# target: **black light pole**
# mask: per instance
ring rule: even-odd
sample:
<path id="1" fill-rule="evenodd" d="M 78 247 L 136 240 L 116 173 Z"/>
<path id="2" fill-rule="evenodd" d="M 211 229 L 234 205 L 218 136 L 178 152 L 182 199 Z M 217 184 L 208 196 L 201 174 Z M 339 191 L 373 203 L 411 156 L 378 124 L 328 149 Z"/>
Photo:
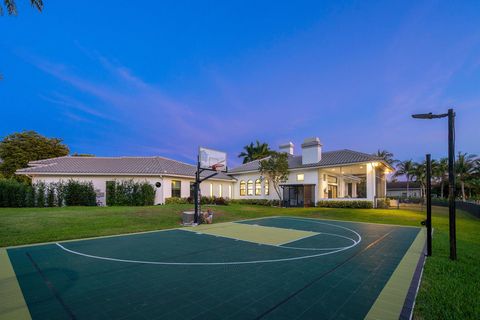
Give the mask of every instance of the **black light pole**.
<path id="1" fill-rule="evenodd" d="M 456 207 L 455 198 L 456 194 L 455 179 L 455 125 L 455 114 L 453 109 L 448 109 L 448 137 L 449 141 L 448 148 L 448 155 L 449 163 L 448 161 L 449 179 L 449 222 L 450 244 L 450 260 L 457 260 L 456 243 Z"/>
<path id="2" fill-rule="evenodd" d="M 427 218 L 426 222 L 427 232 L 427 255 L 430 256 L 432 255 L 432 222 L 431 187 L 431 155 L 427 153 L 426 158 L 426 196 Z"/>
<path id="3" fill-rule="evenodd" d="M 418 114 L 412 115 L 413 118 L 420 119 L 430 119 L 443 118 L 448 117 L 448 152 L 449 188 L 449 224 L 450 246 L 450 260 L 457 260 L 456 243 L 456 224 L 455 187 L 455 174 L 454 170 L 455 164 L 455 131 L 454 124 L 455 114 L 453 109 L 449 109 L 448 113 L 436 115 L 431 113 L 425 114 Z"/>

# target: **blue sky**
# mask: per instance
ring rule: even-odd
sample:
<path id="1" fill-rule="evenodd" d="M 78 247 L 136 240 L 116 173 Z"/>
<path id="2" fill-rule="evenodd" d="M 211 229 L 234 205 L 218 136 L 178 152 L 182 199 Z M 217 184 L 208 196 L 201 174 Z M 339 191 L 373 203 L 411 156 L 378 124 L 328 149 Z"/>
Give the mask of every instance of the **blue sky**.
<path id="1" fill-rule="evenodd" d="M 319 135 L 326 151 L 346 148 L 366 152 L 388 149 L 398 158 L 420 160 L 429 151 L 435 157 L 446 156 L 446 120 L 422 121 L 410 119 L 410 114 L 420 112 L 444 112 L 453 105 L 457 112 L 457 150 L 479 154 L 480 83 L 480 2 L 476 1 L 261 1 L 210 1 L 204 2 L 164 1 L 136 2 L 47 0 L 42 14 L 30 8 L 27 0 L 18 0 L 18 17 L 0 17 L 0 70 L 4 78 L 0 83 L 1 136 L 24 129 L 37 131 L 45 135 L 63 138 L 73 152 L 92 153 L 101 156 L 136 155 L 160 155 L 193 162 L 198 145 L 227 151 L 232 164 L 240 162 L 236 156 L 244 145 L 256 139 L 267 142 L 273 147 L 288 141 L 294 141 L 298 154 L 303 138 Z"/>

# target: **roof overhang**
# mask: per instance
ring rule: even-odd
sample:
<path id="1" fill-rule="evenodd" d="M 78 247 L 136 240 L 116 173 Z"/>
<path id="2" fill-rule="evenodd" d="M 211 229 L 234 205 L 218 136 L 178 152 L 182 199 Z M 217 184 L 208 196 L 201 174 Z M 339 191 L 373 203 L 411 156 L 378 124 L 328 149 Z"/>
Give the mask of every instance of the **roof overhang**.
<path id="1" fill-rule="evenodd" d="M 195 179 L 195 176 L 173 174 L 167 173 L 158 174 L 148 173 L 91 173 L 57 172 L 18 172 L 18 171 L 14 173 L 18 175 L 37 176 L 87 176 L 108 177 L 112 176 L 129 177 L 170 177 L 191 179 Z M 226 179 L 222 179 L 213 177 L 208 180 L 225 181 L 236 181 L 236 178 Z"/>

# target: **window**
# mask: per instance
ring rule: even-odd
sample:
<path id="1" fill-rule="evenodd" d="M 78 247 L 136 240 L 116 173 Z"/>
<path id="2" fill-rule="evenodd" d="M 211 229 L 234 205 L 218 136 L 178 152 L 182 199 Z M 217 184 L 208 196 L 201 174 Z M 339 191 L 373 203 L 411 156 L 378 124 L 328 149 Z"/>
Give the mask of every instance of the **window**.
<path id="1" fill-rule="evenodd" d="M 181 197 L 181 181 L 173 180 L 171 182 L 171 197 Z"/>
<path id="2" fill-rule="evenodd" d="M 248 180 L 247 183 L 247 195 L 251 196 L 252 194 L 253 196 L 253 182 L 252 180 Z"/>
<path id="3" fill-rule="evenodd" d="M 261 181 L 262 180 L 259 179 L 255 180 L 255 195 L 261 195 Z"/>
<path id="4" fill-rule="evenodd" d="M 301 174 L 297 174 L 297 181 L 304 181 L 304 175 L 302 172 Z"/>
<path id="5" fill-rule="evenodd" d="M 328 175 L 327 179 L 328 185 L 328 198 L 337 198 L 338 194 L 338 188 L 337 183 L 338 181 L 337 177 Z"/>
<path id="6" fill-rule="evenodd" d="M 264 187 L 265 195 L 269 195 L 269 180 L 267 179 L 265 179 L 264 183 Z"/>
<path id="7" fill-rule="evenodd" d="M 210 187 L 209 190 L 210 188 L 209 193 L 210 197 L 213 197 L 213 185 L 214 184 L 210 183 Z"/>
<path id="8" fill-rule="evenodd" d="M 232 187 L 230 184 L 228 187 L 228 198 L 231 199 L 232 197 Z"/>
<path id="9" fill-rule="evenodd" d="M 220 184 L 218 189 L 219 193 L 219 197 L 222 197 L 222 185 Z"/>
<path id="10" fill-rule="evenodd" d="M 333 185 L 329 184 L 328 187 L 328 198 L 337 198 L 337 193 L 338 189 L 337 185 Z"/>
<path id="11" fill-rule="evenodd" d="M 328 179 L 328 183 L 331 184 L 337 184 L 337 177 L 333 176 L 330 176 L 329 174 Z"/>
<path id="12" fill-rule="evenodd" d="M 245 196 L 246 194 L 246 185 L 245 181 L 242 180 L 240 183 L 240 196 Z"/>
<path id="13" fill-rule="evenodd" d="M 194 199 L 195 189 L 195 182 L 190 182 L 190 198 Z"/>
<path id="14" fill-rule="evenodd" d="M 353 197 L 353 184 L 351 183 L 347 183 L 347 194 L 349 197 Z"/>

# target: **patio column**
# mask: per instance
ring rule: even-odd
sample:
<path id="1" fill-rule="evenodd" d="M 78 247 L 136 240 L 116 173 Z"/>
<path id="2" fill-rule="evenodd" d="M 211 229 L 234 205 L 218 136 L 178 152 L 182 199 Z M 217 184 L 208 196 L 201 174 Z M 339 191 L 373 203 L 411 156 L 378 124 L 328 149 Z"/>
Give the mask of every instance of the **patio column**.
<path id="1" fill-rule="evenodd" d="M 366 187 L 367 199 L 371 200 L 373 201 L 375 197 L 375 181 L 375 168 L 374 163 L 368 163 L 366 166 Z"/>

